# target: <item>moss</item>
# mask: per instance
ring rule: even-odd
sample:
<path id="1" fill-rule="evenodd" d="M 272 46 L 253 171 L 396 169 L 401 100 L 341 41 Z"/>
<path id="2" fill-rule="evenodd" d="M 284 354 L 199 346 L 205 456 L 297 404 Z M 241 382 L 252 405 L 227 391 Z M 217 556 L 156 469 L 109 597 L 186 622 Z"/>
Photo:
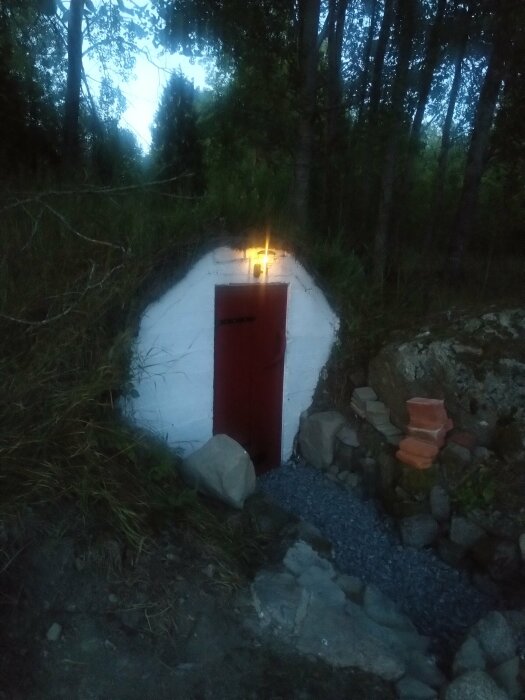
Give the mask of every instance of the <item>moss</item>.
<path id="1" fill-rule="evenodd" d="M 399 484 L 403 490 L 412 496 L 420 498 L 428 496 L 432 488 L 439 480 L 439 471 L 437 465 L 433 464 L 430 468 L 423 470 L 416 469 L 403 465 L 399 480 Z"/>

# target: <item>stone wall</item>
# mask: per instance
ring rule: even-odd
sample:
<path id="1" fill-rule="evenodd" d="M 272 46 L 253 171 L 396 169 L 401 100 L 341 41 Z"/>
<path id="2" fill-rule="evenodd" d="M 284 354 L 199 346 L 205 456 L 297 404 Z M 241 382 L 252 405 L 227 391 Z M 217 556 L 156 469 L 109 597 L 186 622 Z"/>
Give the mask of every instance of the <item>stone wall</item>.
<path id="1" fill-rule="evenodd" d="M 326 472 L 327 477 L 364 498 L 376 498 L 390 517 L 395 518 L 403 544 L 414 547 L 433 547 L 442 559 L 452 566 L 464 568 L 469 572 L 475 585 L 489 593 L 520 598 L 521 590 L 525 603 L 525 510 L 510 513 L 499 510 L 490 503 L 489 482 L 484 495 L 484 475 L 489 463 L 497 459 L 496 455 L 485 448 L 469 448 L 452 441 L 441 451 L 436 462 L 429 469 L 419 470 L 400 463 L 395 457 L 395 448 L 382 434 L 366 421 L 356 416 L 350 420 L 334 410 L 303 416 L 299 438 L 299 449 L 308 463 Z"/>

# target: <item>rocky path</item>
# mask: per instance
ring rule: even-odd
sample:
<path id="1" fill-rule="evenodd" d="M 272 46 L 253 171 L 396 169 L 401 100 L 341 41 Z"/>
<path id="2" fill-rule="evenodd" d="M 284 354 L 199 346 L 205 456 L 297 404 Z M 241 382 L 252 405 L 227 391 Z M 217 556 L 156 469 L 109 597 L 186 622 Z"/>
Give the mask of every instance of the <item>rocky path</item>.
<path id="1" fill-rule="evenodd" d="M 330 480 L 320 471 L 304 465 L 290 463 L 260 478 L 260 487 L 282 507 L 316 526 L 332 544 L 336 564 L 342 572 L 357 576 L 367 583 L 374 585 L 393 600 L 405 614 L 409 615 L 420 632 L 439 642 L 439 651 L 456 646 L 466 629 L 495 606 L 495 601 L 472 586 L 465 574 L 448 566 L 431 551 L 402 546 L 395 530 L 371 500 L 364 501 Z"/>

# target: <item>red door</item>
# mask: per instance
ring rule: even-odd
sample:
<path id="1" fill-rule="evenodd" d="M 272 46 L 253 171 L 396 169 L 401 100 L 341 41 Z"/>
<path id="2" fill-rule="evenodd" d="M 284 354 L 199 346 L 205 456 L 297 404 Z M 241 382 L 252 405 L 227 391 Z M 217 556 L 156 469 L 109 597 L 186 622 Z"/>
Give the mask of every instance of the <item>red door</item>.
<path id="1" fill-rule="evenodd" d="M 214 434 L 225 433 L 240 443 L 248 451 L 258 474 L 278 466 L 281 460 L 281 438 L 284 360 L 286 331 L 287 284 L 257 284 L 217 286 L 215 296 L 214 420 L 213 429 Z"/>

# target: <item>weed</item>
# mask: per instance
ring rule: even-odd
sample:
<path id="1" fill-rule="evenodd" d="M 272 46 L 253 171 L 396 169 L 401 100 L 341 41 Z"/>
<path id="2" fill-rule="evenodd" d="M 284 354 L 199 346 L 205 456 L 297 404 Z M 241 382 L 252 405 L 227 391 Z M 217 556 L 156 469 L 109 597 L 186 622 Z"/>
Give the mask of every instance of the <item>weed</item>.
<path id="1" fill-rule="evenodd" d="M 496 492 L 496 486 L 494 470 L 488 464 L 481 464 L 465 476 L 457 486 L 453 492 L 455 502 L 460 506 L 463 511 L 468 512 L 478 509 L 485 509 L 492 506 Z"/>

